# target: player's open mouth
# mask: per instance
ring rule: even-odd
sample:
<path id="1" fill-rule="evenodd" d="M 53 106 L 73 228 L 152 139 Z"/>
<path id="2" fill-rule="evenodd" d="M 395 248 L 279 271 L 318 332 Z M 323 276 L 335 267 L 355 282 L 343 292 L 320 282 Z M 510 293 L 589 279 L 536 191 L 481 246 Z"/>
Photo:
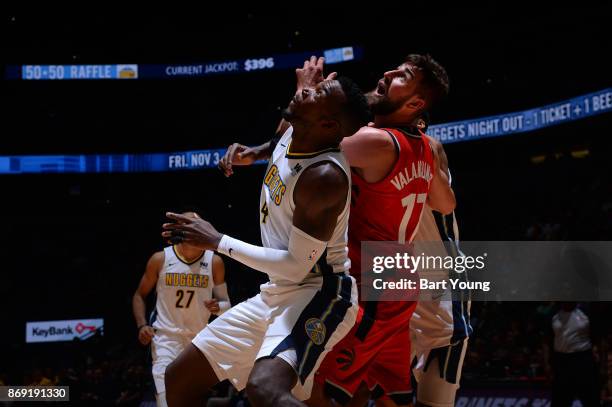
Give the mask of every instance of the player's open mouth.
<path id="1" fill-rule="evenodd" d="M 381 95 L 381 96 L 386 94 L 386 90 L 385 85 L 381 82 L 383 81 L 379 81 L 378 85 L 376 89 L 376 94 Z"/>

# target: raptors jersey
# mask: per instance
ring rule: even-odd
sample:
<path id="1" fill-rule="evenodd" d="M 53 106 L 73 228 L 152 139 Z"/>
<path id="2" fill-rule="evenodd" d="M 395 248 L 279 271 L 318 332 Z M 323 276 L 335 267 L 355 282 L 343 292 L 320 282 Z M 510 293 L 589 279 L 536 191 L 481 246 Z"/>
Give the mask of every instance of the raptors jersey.
<path id="1" fill-rule="evenodd" d="M 412 241 L 419 222 L 433 176 L 434 159 L 432 150 L 426 137 L 423 133 L 416 135 L 400 129 L 382 129 L 391 135 L 398 150 L 397 160 L 389 174 L 379 182 L 369 183 L 354 172 L 352 178 L 352 201 L 349 231 L 349 253 L 351 261 L 351 273 L 358 281 L 361 273 L 361 241 L 393 241 L 401 243 L 408 243 Z M 379 301 L 375 311 L 373 303 L 364 307 L 378 318 L 390 317 L 407 310 L 412 306 L 412 302 L 398 302 Z"/>
<path id="2" fill-rule="evenodd" d="M 317 152 L 304 154 L 290 152 L 290 147 L 293 129 L 291 126 L 281 138 L 271 156 L 262 187 L 260 199 L 260 224 L 262 243 L 264 247 L 287 250 L 293 222 L 293 214 L 295 209 L 294 196 L 294 188 L 300 176 L 307 167 L 322 161 L 329 161 L 335 164 L 345 172 L 350 182 L 350 168 L 339 148 L 328 149 Z M 350 264 L 347 253 L 347 233 L 350 204 L 350 194 L 348 192 L 345 206 L 338 218 L 336 226 L 328 243 L 324 254 L 307 278 L 321 275 L 319 264 L 323 262 L 332 269 L 334 273 L 348 271 Z M 262 292 L 273 288 L 296 284 L 286 280 L 272 280 L 267 284 L 262 285 Z"/>
<path id="3" fill-rule="evenodd" d="M 184 262 L 177 254 L 174 246 L 169 246 L 164 249 L 164 263 L 159 275 L 156 290 L 156 307 L 152 316 L 153 322 L 152 326 L 160 333 L 181 335 L 191 339 L 206 326 L 210 317 L 210 312 L 205 306 L 205 301 L 212 299 L 213 278 L 212 271 L 213 252 L 207 250 L 197 259 L 189 263 Z"/>

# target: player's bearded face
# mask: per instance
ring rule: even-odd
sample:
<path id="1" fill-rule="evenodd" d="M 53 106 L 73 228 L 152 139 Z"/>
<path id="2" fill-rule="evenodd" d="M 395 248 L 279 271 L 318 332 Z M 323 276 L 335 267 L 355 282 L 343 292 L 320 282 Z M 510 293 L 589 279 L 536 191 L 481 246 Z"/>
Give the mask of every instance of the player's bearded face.
<path id="1" fill-rule="evenodd" d="M 366 94 L 367 101 L 369 106 L 371 110 L 374 115 L 388 115 L 396 111 L 401 108 L 407 98 L 401 98 L 394 100 L 390 98 L 388 94 L 380 94 L 378 90 L 374 90 Z"/>

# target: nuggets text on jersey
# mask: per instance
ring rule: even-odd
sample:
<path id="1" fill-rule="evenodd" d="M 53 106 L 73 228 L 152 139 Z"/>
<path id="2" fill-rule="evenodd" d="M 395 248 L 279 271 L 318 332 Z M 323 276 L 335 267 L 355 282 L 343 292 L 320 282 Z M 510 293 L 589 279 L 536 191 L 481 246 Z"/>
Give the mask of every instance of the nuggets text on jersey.
<path id="1" fill-rule="evenodd" d="M 209 283 L 209 276 L 207 275 L 196 274 L 180 273 L 167 273 L 165 276 L 165 282 L 167 286 L 191 287 L 200 288 L 207 288 Z"/>
<path id="2" fill-rule="evenodd" d="M 270 197 L 276 205 L 280 205 L 282 201 L 283 196 L 286 190 L 286 185 L 281 178 L 279 174 L 278 167 L 275 165 L 271 165 L 264 179 L 264 183 L 267 187 L 269 191 Z"/>

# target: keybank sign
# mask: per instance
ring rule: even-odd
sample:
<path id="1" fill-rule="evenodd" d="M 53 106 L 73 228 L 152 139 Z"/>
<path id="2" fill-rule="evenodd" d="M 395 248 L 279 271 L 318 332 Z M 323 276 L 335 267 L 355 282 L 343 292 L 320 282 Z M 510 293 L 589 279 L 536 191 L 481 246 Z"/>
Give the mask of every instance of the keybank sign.
<path id="1" fill-rule="evenodd" d="M 81 320 L 42 321 L 36 322 L 26 322 L 26 343 L 46 342 L 69 341 L 77 339 L 83 340 L 92 336 L 97 332 L 103 333 L 103 319 L 85 319 Z"/>

